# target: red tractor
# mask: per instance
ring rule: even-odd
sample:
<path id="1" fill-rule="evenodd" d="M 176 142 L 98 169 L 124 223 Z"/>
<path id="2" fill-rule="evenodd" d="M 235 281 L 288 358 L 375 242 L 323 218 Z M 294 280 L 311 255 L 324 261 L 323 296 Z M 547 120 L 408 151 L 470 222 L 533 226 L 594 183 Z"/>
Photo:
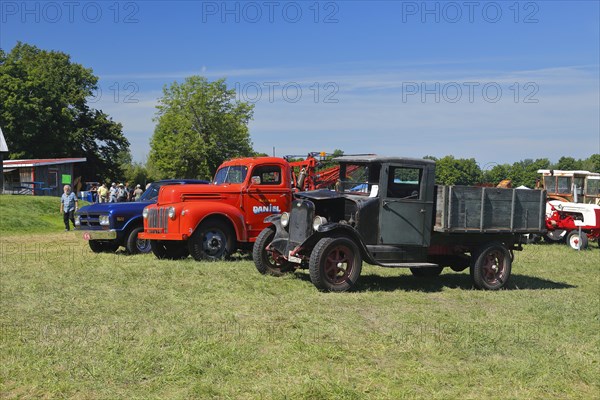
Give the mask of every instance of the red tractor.
<path id="1" fill-rule="evenodd" d="M 564 202 L 557 200 L 552 200 L 547 202 L 546 215 L 546 226 L 548 230 L 547 236 L 549 235 L 556 241 L 565 240 L 570 247 L 574 249 L 584 249 L 588 247 L 589 240 L 598 240 L 600 237 L 600 206 L 593 204 L 587 204 L 568 202 Z"/>

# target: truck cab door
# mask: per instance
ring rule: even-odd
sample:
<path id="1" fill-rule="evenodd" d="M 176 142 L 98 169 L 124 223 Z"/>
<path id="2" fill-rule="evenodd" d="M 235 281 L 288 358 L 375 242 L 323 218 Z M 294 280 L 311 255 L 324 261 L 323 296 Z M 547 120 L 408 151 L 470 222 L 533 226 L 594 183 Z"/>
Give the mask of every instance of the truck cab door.
<path id="1" fill-rule="evenodd" d="M 254 167 L 250 175 L 250 179 L 248 187 L 243 199 L 244 208 L 246 219 L 246 227 L 248 231 L 248 236 L 252 241 L 266 226 L 263 219 L 272 214 L 277 214 L 287 211 L 292 198 L 292 191 L 290 186 L 288 177 L 282 176 L 282 166 L 278 165 L 260 165 Z"/>
<path id="2" fill-rule="evenodd" d="M 382 186 L 380 196 L 382 202 L 380 210 L 380 234 L 379 243 L 385 245 L 429 246 L 430 242 L 433 211 L 433 180 L 432 171 L 424 166 L 396 165 L 390 165 L 382 169 Z"/>

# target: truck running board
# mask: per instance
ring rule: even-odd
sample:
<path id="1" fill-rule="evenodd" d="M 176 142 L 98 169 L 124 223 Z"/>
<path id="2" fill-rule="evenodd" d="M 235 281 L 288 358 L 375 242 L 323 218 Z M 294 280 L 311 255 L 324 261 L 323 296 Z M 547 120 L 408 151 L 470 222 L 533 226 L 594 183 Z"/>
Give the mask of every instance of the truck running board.
<path id="1" fill-rule="evenodd" d="M 405 262 L 401 263 L 378 263 L 380 266 L 394 268 L 411 268 L 432 267 L 438 267 L 439 265 L 434 263 L 412 262 Z"/>

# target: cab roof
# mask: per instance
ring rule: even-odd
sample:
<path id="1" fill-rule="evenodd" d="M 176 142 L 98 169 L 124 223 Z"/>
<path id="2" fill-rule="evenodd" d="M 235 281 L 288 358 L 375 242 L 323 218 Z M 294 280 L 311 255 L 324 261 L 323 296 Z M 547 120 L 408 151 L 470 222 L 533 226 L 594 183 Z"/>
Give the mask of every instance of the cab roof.
<path id="1" fill-rule="evenodd" d="M 419 158 L 399 157 L 392 157 L 373 155 L 361 155 L 359 156 L 343 156 L 334 158 L 333 161 L 339 162 L 350 163 L 392 163 L 396 164 L 431 165 L 435 165 L 435 161 L 431 160 L 423 159 Z"/>
<path id="2" fill-rule="evenodd" d="M 221 166 L 243 165 L 247 165 L 259 163 L 287 164 L 289 163 L 285 159 L 278 157 L 248 157 L 244 158 L 237 158 L 226 161 L 221 164 Z"/>

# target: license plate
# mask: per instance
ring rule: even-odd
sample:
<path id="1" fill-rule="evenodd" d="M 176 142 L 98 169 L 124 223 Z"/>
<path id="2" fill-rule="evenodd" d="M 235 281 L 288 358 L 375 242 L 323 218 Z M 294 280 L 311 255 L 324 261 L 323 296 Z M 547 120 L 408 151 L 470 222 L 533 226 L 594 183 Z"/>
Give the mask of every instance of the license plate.
<path id="1" fill-rule="evenodd" d="M 288 257 L 288 261 L 299 264 L 302 263 L 302 259 L 294 256 L 292 255 L 292 251 L 290 251 Z"/>
<path id="2" fill-rule="evenodd" d="M 83 233 L 83 239 L 88 240 L 90 240 L 90 234 L 88 232 L 84 232 L 86 233 Z"/>

